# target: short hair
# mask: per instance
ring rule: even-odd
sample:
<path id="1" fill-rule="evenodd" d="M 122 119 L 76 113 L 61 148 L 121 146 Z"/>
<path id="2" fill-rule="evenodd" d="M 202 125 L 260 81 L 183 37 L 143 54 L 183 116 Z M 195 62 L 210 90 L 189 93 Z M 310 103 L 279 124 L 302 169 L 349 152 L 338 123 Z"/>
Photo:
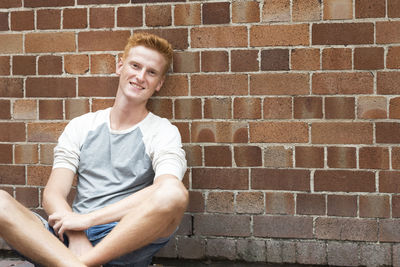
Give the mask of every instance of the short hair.
<path id="1" fill-rule="evenodd" d="M 160 53 L 164 57 L 166 61 L 166 65 L 164 69 L 163 74 L 167 73 L 171 66 L 172 61 L 173 57 L 173 52 L 172 45 L 166 40 L 156 35 L 148 33 L 135 33 L 129 38 L 124 50 L 122 58 L 124 59 L 129 55 L 130 49 L 136 46 L 143 46 L 147 48 L 153 49 Z"/>

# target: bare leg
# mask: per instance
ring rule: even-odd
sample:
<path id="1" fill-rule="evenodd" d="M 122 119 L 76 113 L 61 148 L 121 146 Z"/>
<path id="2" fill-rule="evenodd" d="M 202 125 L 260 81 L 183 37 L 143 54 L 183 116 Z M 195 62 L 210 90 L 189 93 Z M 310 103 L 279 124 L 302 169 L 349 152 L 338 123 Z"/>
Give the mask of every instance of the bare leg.
<path id="1" fill-rule="evenodd" d="M 7 192 L 0 190 L 0 236 L 15 249 L 27 257 L 45 266 L 66 266 L 85 266 L 75 255 L 45 228 L 39 218 L 38 218 L 26 208 L 9 195 Z"/>
<path id="2" fill-rule="evenodd" d="M 148 193 L 148 197 L 139 205 L 133 208 L 124 216 L 113 230 L 98 244 L 90 251 L 82 257 L 82 261 L 89 266 L 94 266 L 106 263 L 113 259 L 140 248 L 150 243 L 158 238 L 170 236 L 178 226 L 188 203 L 188 194 L 186 188 L 182 185 L 180 181 L 176 180 L 155 186 Z"/>

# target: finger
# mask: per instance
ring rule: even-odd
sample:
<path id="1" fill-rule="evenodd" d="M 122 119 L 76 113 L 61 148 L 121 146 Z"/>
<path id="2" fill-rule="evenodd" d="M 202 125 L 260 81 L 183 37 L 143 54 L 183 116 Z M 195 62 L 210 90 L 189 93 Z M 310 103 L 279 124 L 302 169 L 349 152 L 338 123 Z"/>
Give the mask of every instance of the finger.
<path id="1" fill-rule="evenodd" d="M 61 216 L 57 215 L 59 214 L 53 213 L 55 214 L 50 215 L 48 219 L 48 223 L 52 226 L 58 221 L 61 219 Z"/>
<path id="2" fill-rule="evenodd" d="M 64 226 L 61 226 L 61 227 L 58 232 L 59 239 L 63 242 L 64 242 L 64 240 L 63 236 L 65 231 Z"/>

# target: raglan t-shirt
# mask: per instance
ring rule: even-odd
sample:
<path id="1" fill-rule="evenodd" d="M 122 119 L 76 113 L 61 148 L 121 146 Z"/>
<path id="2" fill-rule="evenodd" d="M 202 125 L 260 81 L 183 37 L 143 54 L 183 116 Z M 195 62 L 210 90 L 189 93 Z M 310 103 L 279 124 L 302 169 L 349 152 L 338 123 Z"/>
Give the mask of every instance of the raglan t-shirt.
<path id="1" fill-rule="evenodd" d="M 54 161 L 53 168 L 68 168 L 78 175 L 77 193 L 72 206 L 74 212 L 81 213 L 87 213 L 116 202 L 152 184 L 153 180 L 164 174 L 174 175 L 182 181 L 186 168 L 185 154 L 181 144 L 181 137 L 177 128 L 166 119 L 157 116 L 150 112 L 141 122 L 126 130 L 116 131 L 111 129 L 109 120 L 111 108 L 85 114 L 70 121 L 59 138 L 58 143 L 54 150 Z"/>

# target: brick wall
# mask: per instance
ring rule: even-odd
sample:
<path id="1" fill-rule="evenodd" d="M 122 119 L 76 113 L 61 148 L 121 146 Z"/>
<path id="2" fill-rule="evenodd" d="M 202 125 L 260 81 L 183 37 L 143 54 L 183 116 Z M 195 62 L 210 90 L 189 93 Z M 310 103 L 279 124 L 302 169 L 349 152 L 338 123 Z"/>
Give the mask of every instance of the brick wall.
<path id="1" fill-rule="evenodd" d="M 180 128 L 190 168 L 184 180 L 190 191 L 191 202 L 178 234 L 158 256 L 175 258 L 198 259 L 208 258 L 283 263 L 346 265 L 400 265 L 400 96 L 400 0 L 260 0 L 256 1 L 80 0 L 1 0 L 0 8 L 0 188 L 9 192 L 26 206 L 41 213 L 41 194 L 51 169 L 53 148 L 60 133 L 69 120 L 88 111 L 95 111 L 112 105 L 118 79 L 114 73 L 118 56 L 128 36 L 137 31 L 150 31 L 170 40 L 176 50 L 173 71 L 161 92 L 150 101 L 149 108 L 155 113 L 168 118 Z"/>

